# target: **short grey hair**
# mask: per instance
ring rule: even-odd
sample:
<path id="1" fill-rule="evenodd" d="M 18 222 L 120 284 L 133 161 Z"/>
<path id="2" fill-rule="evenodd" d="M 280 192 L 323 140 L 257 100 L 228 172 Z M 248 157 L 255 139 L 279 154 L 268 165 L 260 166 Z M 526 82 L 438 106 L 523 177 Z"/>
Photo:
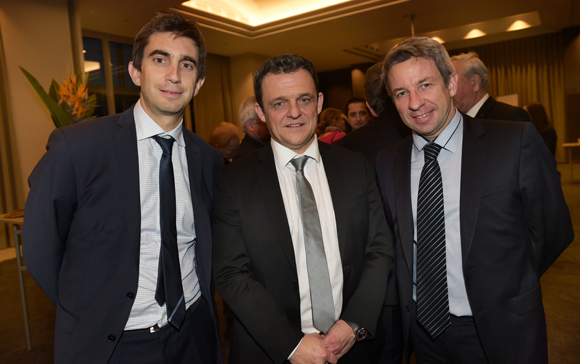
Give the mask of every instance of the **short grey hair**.
<path id="1" fill-rule="evenodd" d="M 255 123 L 259 121 L 258 116 L 255 110 L 256 97 L 253 95 L 243 100 L 240 106 L 239 111 L 239 118 L 240 124 L 244 132 L 246 132 L 246 126 L 248 122 Z"/>
<path id="2" fill-rule="evenodd" d="M 404 62 L 410 59 L 423 58 L 433 60 L 444 81 L 445 87 L 448 87 L 451 77 L 454 72 L 454 68 L 447 51 L 440 43 L 430 38 L 424 37 L 412 37 L 398 44 L 391 49 L 385 58 L 383 66 L 382 77 L 388 93 L 392 95 L 388 81 L 388 75 L 390 70 L 396 65 Z"/>
<path id="3" fill-rule="evenodd" d="M 480 76 L 481 80 L 481 85 L 483 89 L 487 91 L 489 86 L 488 76 L 488 72 L 487 68 L 483 62 L 482 62 L 477 53 L 472 51 L 473 52 L 464 53 L 451 57 L 451 61 L 458 61 L 462 63 L 464 69 L 464 73 L 463 75 L 466 79 L 470 80 L 476 75 Z"/>

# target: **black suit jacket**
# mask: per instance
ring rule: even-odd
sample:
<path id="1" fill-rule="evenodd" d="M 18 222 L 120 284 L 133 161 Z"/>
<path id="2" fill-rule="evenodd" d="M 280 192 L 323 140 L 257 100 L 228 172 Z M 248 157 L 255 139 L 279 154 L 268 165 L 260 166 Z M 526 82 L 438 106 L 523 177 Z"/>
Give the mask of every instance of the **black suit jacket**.
<path id="1" fill-rule="evenodd" d="M 138 285 L 141 224 L 137 142 L 133 107 L 121 114 L 87 121 L 53 131 L 48 141 L 47 151 L 33 171 L 29 179 L 30 191 L 25 208 L 23 238 L 26 242 L 23 251 L 28 269 L 38 284 L 56 306 L 55 345 L 55 363 L 106 363 L 123 331 L 133 304 Z M 196 262 L 202 293 L 210 303 L 214 301 L 211 286 L 211 217 L 213 208 L 215 171 L 222 165 L 222 157 L 210 146 L 190 131 L 184 129 L 196 234 Z M 218 341 L 217 328 L 213 334 Z"/>
<path id="2" fill-rule="evenodd" d="M 264 145 L 246 133 L 240 144 L 236 150 L 235 154 L 232 160 L 233 162 L 240 158 L 256 150 L 264 147 Z"/>
<path id="3" fill-rule="evenodd" d="M 484 103 L 476 115 L 476 118 L 481 119 L 503 120 L 516 121 L 531 121 L 528 113 L 522 108 L 516 107 L 502 102 L 498 102 L 490 96 Z"/>
<path id="4" fill-rule="evenodd" d="M 346 148 L 353 151 L 362 153 L 368 162 L 372 172 L 375 173 L 376 167 L 376 158 L 380 151 L 389 147 L 395 144 L 408 135 L 411 134 L 411 130 L 405 125 L 394 105 L 392 107 L 388 107 L 380 113 L 376 120 L 358 129 L 353 131 L 332 144 Z"/>
<path id="5" fill-rule="evenodd" d="M 574 235 L 568 209 L 563 196 L 554 159 L 531 123 L 508 122 L 474 119 L 464 115 L 464 126 L 461 169 L 460 214 L 460 227 L 463 270 L 468 297 L 478 333 L 489 363 L 547 363 L 546 326 L 541 292 L 540 277 L 572 241 Z M 394 225 L 396 241 L 396 268 L 400 292 L 405 338 L 409 338 L 410 310 L 412 299 L 413 242 L 414 234 L 411 200 L 410 173 L 412 137 L 410 136 L 379 155 L 377 167 L 380 189 Z"/>
<path id="6" fill-rule="evenodd" d="M 262 149 L 220 170 L 217 180 L 216 207 L 214 217 L 214 271 L 216 287 L 236 315 L 230 352 L 230 363 L 283 363 L 304 336 L 301 329 L 299 289 L 293 245 L 275 165 L 271 144 Z M 374 333 L 386 288 L 387 274 L 393 259 L 392 233 L 386 222 L 375 180 L 361 155 L 323 143 L 318 143 L 330 189 L 336 220 L 339 247 L 343 269 L 343 306 L 341 318 L 355 322 Z"/>

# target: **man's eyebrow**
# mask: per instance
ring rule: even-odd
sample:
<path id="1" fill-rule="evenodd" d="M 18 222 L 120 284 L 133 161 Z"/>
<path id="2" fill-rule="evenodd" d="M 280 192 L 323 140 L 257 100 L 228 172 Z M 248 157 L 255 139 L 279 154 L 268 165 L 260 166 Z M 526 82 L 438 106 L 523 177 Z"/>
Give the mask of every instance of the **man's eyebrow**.
<path id="1" fill-rule="evenodd" d="M 186 55 L 181 58 L 181 61 L 187 61 L 193 63 L 196 67 L 197 65 L 197 61 L 193 58 L 189 56 Z"/>
<path id="2" fill-rule="evenodd" d="M 168 52 L 160 50 L 153 50 L 149 55 L 149 57 L 157 55 L 166 56 L 164 57 L 168 57 L 171 55 Z"/>

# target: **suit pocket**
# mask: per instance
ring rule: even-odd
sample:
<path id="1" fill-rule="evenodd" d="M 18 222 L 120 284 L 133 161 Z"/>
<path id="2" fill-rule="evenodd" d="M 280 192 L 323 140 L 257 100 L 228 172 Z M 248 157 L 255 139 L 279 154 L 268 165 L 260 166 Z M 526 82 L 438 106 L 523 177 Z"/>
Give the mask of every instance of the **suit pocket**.
<path id="1" fill-rule="evenodd" d="M 541 284 L 539 282 L 535 287 L 528 291 L 511 299 L 511 303 L 512 302 L 518 315 L 524 315 L 528 313 L 537 307 L 542 304 Z"/>
<path id="2" fill-rule="evenodd" d="M 78 322 L 78 318 L 69 312 L 58 302 L 58 306 L 56 312 L 56 324 L 65 332 L 70 335 L 73 331 L 75 327 Z"/>
<path id="3" fill-rule="evenodd" d="M 512 187 L 513 184 L 513 180 L 509 180 L 509 181 L 489 186 L 482 191 L 482 195 L 481 196 L 482 198 L 488 196 L 502 192 L 508 190 Z"/>

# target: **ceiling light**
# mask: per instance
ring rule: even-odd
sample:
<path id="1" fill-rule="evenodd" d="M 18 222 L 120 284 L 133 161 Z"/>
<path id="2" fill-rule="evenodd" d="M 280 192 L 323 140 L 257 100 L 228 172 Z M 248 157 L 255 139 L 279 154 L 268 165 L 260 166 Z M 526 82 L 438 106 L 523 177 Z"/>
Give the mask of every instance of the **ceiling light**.
<path id="1" fill-rule="evenodd" d="M 487 34 L 478 29 L 473 29 L 463 38 L 466 39 L 471 39 L 481 37 L 486 35 Z"/>
<path id="2" fill-rule="evenodd" d="M 441 44 L 445 43 L 445 41 L 439 37 L 435 36 L 436 37 L 432 37 L 432 39 L 440 43 Z"/>
<path id="3" fill-rule="evenodd" d="M 84 63 L 84 70 L 85 72 L 89 72 L 93 71 L 98 70 L 101 68 L 100 62 L 93 61 L 89 61 L 85 60 Z"/>
<path id="4" fill-rule="evenodd" d="M 517 20 L 506 30 L 509 31 L 513 31 L 525 29 L 531 27 L 531 25 L 526 22 L 521 20 Z"/>

